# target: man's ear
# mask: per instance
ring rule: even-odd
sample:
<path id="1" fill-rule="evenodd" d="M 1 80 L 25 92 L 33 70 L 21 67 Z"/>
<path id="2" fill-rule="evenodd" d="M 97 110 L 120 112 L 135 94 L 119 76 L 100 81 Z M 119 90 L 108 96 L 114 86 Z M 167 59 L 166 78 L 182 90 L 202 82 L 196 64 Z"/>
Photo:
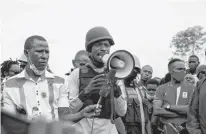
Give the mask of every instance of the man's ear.
<path id="1" fill-rule="evenodd" d="M 72 60 L 72 63 L 74 67 L 75 65 L 75 60 Z"/>
<path id="2" fill-rule="evenodd" d="M 25 56 L 28 56 L 28 50 L 24 49 L 24 52 Z"/>
<path id="3" fill-rule="evenodd" d="M 200 62 L 198 60 L 198 65 L 196 66 L 199 66 Z"/>

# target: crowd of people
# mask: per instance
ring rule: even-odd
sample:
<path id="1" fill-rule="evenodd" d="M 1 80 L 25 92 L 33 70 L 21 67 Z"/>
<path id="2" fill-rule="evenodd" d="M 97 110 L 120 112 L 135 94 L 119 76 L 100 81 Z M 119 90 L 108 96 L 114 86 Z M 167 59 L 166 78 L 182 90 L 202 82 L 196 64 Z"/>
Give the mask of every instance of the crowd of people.
<path id="1" fill-rule="evenodd" d="M 72 60 L 73 68 L 65 74 L 65 78 L 61 78 L 53 73 L 48 64 L 49 56 L 49 46 L 47 41 L 44 37 L 37 35 L 31 36 L 27 38 L 24 45 L 22 57 L 15 61 L 11 59 L 6 61 L 1 64 L 1 110 L 19 117 L 26 118 L 31 124 L 29 130 L 25 130 L 20 131 L 20 129 L 7 120 L 2 120 L 2 131 L 8 134 L 13 133 L 23 133 L 26 131 L 29 133 L 37 133 L 46 134 L 46 129 L 45 124 L 53 124 L 55 131 L 50 131 L 51 134 L 64 133 L 60 128 L 70 127 L 74 129 L 67 129 L 66 133 L 89 134 L 206 134 L 206 106 L 204 103 L 206 96 L 206 80 L 206 65 L 201 65 L 198 56 L 192 54 L 189 58 L 188 63 L 189 68 L 187 69 L 184 61 L 177 58 L 172 59 L 168 64 L 168 72 L 163 79 L 153 76 L 153 70 L 152 66 L 148 65 L 141 66 L 139 58 L 134 54 L 132 55 L 135 63 L 134 67 L 130 75 L 125 78 L 120 80 L 114 78 L 114 71 L 105 69 L 105 65 L 102 59 L 103 56 L 110 53 L 110 49 L 115 43 L 112 37 L 107 29 L 103 27 L 94 27 L 86 33 L 85 50 L 81 50 L 76 53 L 74 60 Z"/>

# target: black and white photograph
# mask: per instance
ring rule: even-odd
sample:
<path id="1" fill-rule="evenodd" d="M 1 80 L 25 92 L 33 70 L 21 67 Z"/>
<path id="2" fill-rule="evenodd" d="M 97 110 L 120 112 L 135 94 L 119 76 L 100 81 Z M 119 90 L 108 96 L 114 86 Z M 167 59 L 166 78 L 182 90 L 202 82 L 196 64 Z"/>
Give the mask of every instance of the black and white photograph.
<path id="1" fill-rule="evenodd" d="M 0 98 L 1 104 L 1 134 L 206 134 L 206 8 L 206 0 L 79 0 L 0 0 L 0 32 L 1 86 Z"/>

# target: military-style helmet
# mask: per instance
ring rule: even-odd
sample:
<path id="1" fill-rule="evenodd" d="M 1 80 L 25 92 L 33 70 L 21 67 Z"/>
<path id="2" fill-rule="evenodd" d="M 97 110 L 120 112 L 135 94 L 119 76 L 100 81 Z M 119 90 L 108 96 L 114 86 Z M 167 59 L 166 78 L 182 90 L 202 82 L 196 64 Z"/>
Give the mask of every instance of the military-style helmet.
<path id="1" fill-rule="evenodd" d="M 108 40 L 110 44 L 110 45 L 114 45 L 114 42 L 112 37 L 106 28 L 102 27 L 95 27 L 91 29 L 87 32 L 86 37 L 85 46 L 87 51 L 90 52 L 91 52 L 91 49 L 94 43 L 95 43 L 102 40 Z"/>
<path id="2" fill-rule="evenodd" d="M 137 56 L 133 54 L 133 55 L 135 62 L 135 67 L 139 69 L 141 69 L 140 61 L 138 57 Z"/>

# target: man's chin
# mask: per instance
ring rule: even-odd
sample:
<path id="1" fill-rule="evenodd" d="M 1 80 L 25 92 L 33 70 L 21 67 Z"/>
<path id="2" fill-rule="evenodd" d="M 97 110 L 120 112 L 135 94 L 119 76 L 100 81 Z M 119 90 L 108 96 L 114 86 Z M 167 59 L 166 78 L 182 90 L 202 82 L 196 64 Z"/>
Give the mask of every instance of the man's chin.
<path id="1" fill-rule="evenodd" d="M 146 81 L 149 80 L 147 79 L 149 78 L 145 78 L 141 80 Z"/>
<path id="2" fill-rule="evenodd" d="M 36 68 L 40 71 L 42 71 L 46 70 L 46 67 L 45 67 Z"/>
<path id="3" fill-rule="evenodd" d="M 197 68 L 193 67 L 188 70 L 193 71 Z"/>
<path id="4" fill-rule="evenodd" d="M 104 66 L 104 63 L 100 60 L 98 59 L 99 60 L 94 59 L 96 60 L 93 60 L 93 63 L 97 66 Z"/>

